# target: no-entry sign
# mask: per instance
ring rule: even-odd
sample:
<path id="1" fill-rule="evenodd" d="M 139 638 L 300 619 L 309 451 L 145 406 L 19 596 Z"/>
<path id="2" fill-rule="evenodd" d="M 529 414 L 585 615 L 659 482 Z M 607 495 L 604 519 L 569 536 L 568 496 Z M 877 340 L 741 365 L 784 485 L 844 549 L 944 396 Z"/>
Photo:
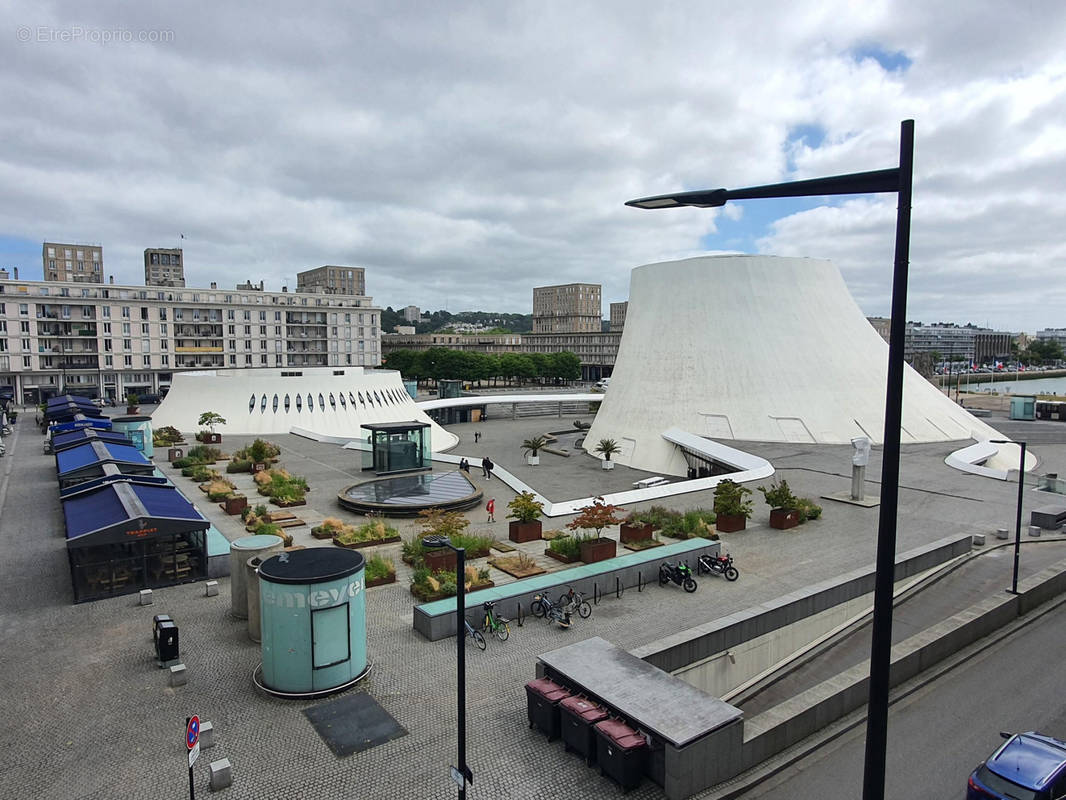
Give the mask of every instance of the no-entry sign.
<path id="1" fill-rule="evenodd" d="M 198 716 L 193 715 L 187 722 L 186 735 L 186 742 L 188 750 L 192 750 L 197 744 L 199 735 L 200 723 Z"/>

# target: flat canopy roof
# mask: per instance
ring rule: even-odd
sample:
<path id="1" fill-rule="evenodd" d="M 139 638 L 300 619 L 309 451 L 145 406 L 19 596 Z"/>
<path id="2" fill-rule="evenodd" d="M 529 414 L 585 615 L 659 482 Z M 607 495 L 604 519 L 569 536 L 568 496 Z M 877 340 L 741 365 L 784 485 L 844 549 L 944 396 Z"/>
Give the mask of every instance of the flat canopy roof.
<path id="1" fill-rule="evenodd" d="M 52 439 L 52 449 L 54 453 L 93 441 L 99 441 L 107 443 L 130 445 L 130 438 L 123 433 L 100 430 L 93 428 L 81 428 L 76 430 L 55 434 Z"/>
<path id="2" fill-rule="evenodd" d="M 54 433 L 75 430 L 85 428 L 91 428 L 103 430 L 111 430 L 112 426 L 111 420 L 105 417 L 95 418 L 88 418 L 80 414 L 76 414 L 72 420 L 57 423 L 49 425 L 49 430 Z"/>
<path id="3" fill-rule="evenodd" d="M 164 486 L 173 486 L 167 478 L 157 474 L 123 472 L 122 468 L 118 465 L 110 463 L 100 464 L 100 475 L 60 488 L 60 500 L 67 499 L 86 492 L 94 491 L 101 486 L 109 483 L 122 482 L 141 485 Z"/>
<path id="4" fill-rule="evenodd" d="M 100 487 L 97 491 L 81 494 L 63 502 L 68 549 L 133 541 L 207 529 L 210 524 L 190 502 L 175 488 L 168 486 L 148 486 L 125 483 L 113 483 Z"/>
<path id="5" fill-rule="evenodd" d="M 373 431 L 398 432 L 405 432 L 414 430 L 418 430 L 430 427 L 427 423 L 423 423 L 415 421 L 408 421 L 406 422 L 371 423 L 360 425 L 361 428 Z"/>

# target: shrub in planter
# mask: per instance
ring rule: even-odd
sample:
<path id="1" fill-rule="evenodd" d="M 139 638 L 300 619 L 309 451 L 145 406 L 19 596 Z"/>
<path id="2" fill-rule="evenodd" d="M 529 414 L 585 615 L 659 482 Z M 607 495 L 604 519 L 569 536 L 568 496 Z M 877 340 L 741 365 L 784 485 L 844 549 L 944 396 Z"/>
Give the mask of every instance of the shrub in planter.
<path id="1" fill-rule="evenodd" d="M 580 560 L 580 551 L 579 542 L 572 536 L 565 536 L 553 539 L 549 542 L 547 550 L 555 554 L 562 556 L 566 559 L 572 561 Z"/>
<path id="2" fill-rule="evenodd" d="M 238 459 L 234 459 L 229 462 L 226 469 L 227 473 L 246 473 L 251 472 L 252 462 L 250 461 Z"/>
<path id="3" fill-rule="evenodd" d="M 715 523 L 720 532 L 730 532 L 742 530 L 746 527 L 746 520 L 752 515 L 753 505 L 747 498 L 751 493 L 750 489 L 731 480 L 725 478 L 715 487 L 714 502 Z"/>
<path id="4" fill-rule="evenodd" d="M 267 522 L 262 522 L 256 528 L 254 532 L 257 535 L 272 535 L 280 537 L 283 541 L 285 547 L 291 546 L 293 542 L 293 536 L 275 524 Z"/>
<path id="5" fill-rule="evenodd" d="M 619 538 L 621 543 L 628 543 L 650 539 L 652 536 L 654 529 L 650 521 L 646 521 L 640 512 L 631 512 L 626 518 L 621 521 L 619 532 Z"/>
<path id="6" fill-rule="evenodd" d="M 197 482 L 202 483 L 209 481 L 217 477 L 221 477 L 219 473 L 205 465 L 201 464 L 182 469 L 182 475 L 191 479 Z"/>
<path id="7" fill-rule="evenodd" d="M 683 539 L 698 538 L 717 538 L 714 526 L 718 516 L 712 511 L 697 508 L 678 514 L 663 528 L 663 533 L 674 538 Z"/>
<path id="8" fill-rule="evenodd" d="M 543 512 L 543 504 L 537 501 L 531 492 L 522 492 L 507 504 L 511 512 L 507 517 L 515 521 L 509 523 L 509 539 L 517 543 L 541 539 L 542 525 L 540 518 Z"/>
<path id="9" fill-rule="evenodd" d="M 217 480 L 209 483 L 206 490 L 209 499 L 213 502 L 221 502 L 233 494 L 235 490 L 235 486 L 227 481 L 221 481 Z"/>
<path id="10" fill-rule="evenodd" d="M 396 577 L 395 565 L 391 559 L 378 555 L 374 555 L 367 559 L 365 569 L 365 580 L 368 587 L 394 582 Z"/>
<path id="11" fill-rule="evenodd" d="M 188 449 L 186 455 L 191 458 L 195 459 L 201 463 L 213 463 L 225 457 L 220 449 L 215 447 L 204 445 L 197 445 Z"/>
<path id="12" fill-rule="evenodd" d="M 815 520 L 821 517 L 822 511 L 822 507 L 818 505 L 808 498 L 797 498 L 797 509 L 801 524 L 809 520 Z"/>
<path id="13" fill-rule="evenodd" d="M 768 487 L 759 487 L 759 491 L 763 494 L 767 504 L 771 507 L 770 520 L 771 527 L 778 529 L 786 529 L 794 527 L 800 523 L 800 516 L 797 508 L 798 500 L 793 494 L 786 480 L 782 479 Z"/>
<path id="14" fill-rule="evenodd" d="M 337 518 L 326 517 L 320 525 L 312 527 L 311 532 L 312 536 L 319 539 L 331 539 L 336 535 L 344 531 L 347 527 L 343 521 Z"/>
<path id="15" fill-rule="evenodd" d="M 174 426 L 164 426 L 153 431 L 153 439 L 157 439 L 166 444 L 172 444 L 184 441 L 184 436 Z"/>

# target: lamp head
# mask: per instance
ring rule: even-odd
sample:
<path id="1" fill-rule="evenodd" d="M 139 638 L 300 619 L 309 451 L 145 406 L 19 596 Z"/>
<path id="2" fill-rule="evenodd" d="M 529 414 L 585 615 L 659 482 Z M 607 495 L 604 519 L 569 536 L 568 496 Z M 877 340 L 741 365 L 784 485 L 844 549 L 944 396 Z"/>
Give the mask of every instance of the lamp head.
<path id="1" fill-rule="evenodd" d="M 423 546 L 427 548 L 434 549 L 444 547 L 451 547 L 450 541 L 447 537 L 438 535 L 431 535 L 422 539 Z"/>
<path id="2" fill-rule="evenodd" d="M 687 206 L 704 208 L 709 207 L 719 207 L 725 205 L 728 199 L 727 190 L 722 189 L 686 192 L 642 198 L 627 201 L 625 205 L 636 208 L 653 209 Z"/>

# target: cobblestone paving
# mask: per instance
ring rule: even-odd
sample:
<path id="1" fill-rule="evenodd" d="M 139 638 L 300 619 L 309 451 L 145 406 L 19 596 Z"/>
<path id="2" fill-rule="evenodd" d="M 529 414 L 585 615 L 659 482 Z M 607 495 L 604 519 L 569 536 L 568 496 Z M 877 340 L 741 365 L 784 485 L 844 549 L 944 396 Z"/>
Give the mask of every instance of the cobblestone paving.
<path id="1" fill-rule="evenodd" d="M 42 455 L 34 427 L 20 422 L 0 466 L 0 663 L 8 721 L 0 735 L 0 784 L 9 798 L 183 798 L 188 780 L 182 738 L 185 717 L 194 712 L 215 725 L 216 747 L 203 753 L 196 769 L 196 791 L 207 797 L 207 762 L 226 756 L 233 764 L 234 784 L 220 796 L 237 798 L 451 798 L 456 794 L 446 768 L 455 761 L 455 641 L 427 642 L 412 630 L 412 600 L 404 582 L 368 590 L 368 651 L 374 671 L 355 691 L 367 691 L 410 732 L 406 737 L 343 759 L 336 758 L 300 712 L 310 703 L 275 699 L 256 692 L 250 678 L 260 654 L 246 634 L 246 623 L 230 617 L 228 579 L 221 579 L 218 597 L 205 597 L 203 582 L 156 590 L 154 606 L 138 607 L 136 595 L 73 606 L 52 457 Z M 486 652 L 468 648 L 468 759 L 475 777 L 470 798 L 598 798 L 619 795 L 618 787 L 527 728 L 523 684 L 533 676 L 536 655 L 595 634 L 628 649 L 872 562 L 876 512 L 826 502 L 826 519 L 797 533 L 776 532 L 758 523 L 725 543 L 743 573 L 737 584 L 706 578 L 695 595 L 657 586 L 601 601 L 590 618 L 566 632 L 531 618 L 503 644 L 491 639 Z M 906 450 L 901 513 L 900 551 L 963 530 L 989 530 L 1006 525 L 1013 513 L 1012 486 L 952 475 L 940 465 L 947 448 L 930 446 Z M 331 497 L 359 477 L 350 452 L 284 435 L 283 465 L 310 478 L 312 505 L 295 511 L 312 525 L 326 515 L 340 515 Z M 774 453 L 797 493 L 814 497 L 848 488 L 849 478 L 836 462 L 850 449 L 800 459 L 794 447 L 764 446 L 760 455 Z M 153 614 L 171 613 L 179 627 L 189 684 L 172 690 L 153 660 L 150 633 Z M 504 420 L 484 424 L 494 461 L 521 466 L 520 440 L 545 423 L 520 419 L 507 434 Z M 245 534 L 237 522 L 191 492 L 187 492 L 231 540 Z M 484 526 L 479 512 L 470 512 L 475 525 L 506 539 L 505 522 Z M 646 781 L 630 798 L 661 798 L 661 789 Z M 307 529 L 294 529 L 298 543 L 312 543 Z M 709 505 L 710 499 L 689 497 L 678 505 Z M 495 492 L 501 508 L 512 495 L 501 489 Z M 244 440 L 226 437 L 225 448 L 237 448 Z M 934 474 L 940 494 L 927 490 Z M 759 507 L 754 524 L 766 516 Z"/>

